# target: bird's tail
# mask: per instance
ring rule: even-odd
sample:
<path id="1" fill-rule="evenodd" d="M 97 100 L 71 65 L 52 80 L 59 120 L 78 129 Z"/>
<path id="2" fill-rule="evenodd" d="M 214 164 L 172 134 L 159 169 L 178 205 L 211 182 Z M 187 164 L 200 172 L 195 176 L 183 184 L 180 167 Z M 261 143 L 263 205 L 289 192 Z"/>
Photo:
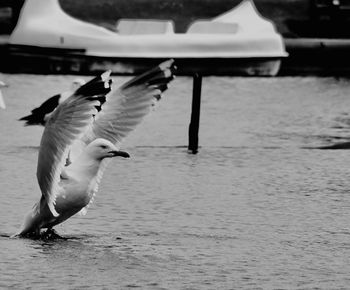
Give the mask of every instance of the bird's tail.
<path id="1" fill-rule="evenodd" d="M 19 119 L 21 121 L 26 121 L 25 126 L 34 125 L 42 125 L 44 126 L 49 116 L 55 109 L 58 105 L 62 94 L 58 94 L 51 97 L 44 102 L 38 107 L 32 110 L 30 115 L 25 116 Z"/>
<path id="2" fill-rule="evenodd" d="M 38 125 L 45 125 L 44 115 L 40 114 L 38 114 L 32 113 L 32 114 L 25 116 L 19 119 L 19 121 L 25 121 L 25 126 Z"/>

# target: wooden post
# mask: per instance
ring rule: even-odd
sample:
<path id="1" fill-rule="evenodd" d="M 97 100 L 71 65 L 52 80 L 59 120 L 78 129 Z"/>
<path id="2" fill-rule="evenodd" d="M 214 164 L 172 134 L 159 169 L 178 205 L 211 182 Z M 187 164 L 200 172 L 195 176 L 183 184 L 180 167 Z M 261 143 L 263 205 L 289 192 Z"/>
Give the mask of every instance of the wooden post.
<path id="1" fill-rule="evenodd" d="M 192 104 L 191 119 L 189 127 L 189 142 L 188 149 L 189 153 L 195 154 L 198 153 L 198 134 L 199 130 L 200 112 L 201 98 L 202 76 L 197 73 L 193 76 L 193 87 Z"/>

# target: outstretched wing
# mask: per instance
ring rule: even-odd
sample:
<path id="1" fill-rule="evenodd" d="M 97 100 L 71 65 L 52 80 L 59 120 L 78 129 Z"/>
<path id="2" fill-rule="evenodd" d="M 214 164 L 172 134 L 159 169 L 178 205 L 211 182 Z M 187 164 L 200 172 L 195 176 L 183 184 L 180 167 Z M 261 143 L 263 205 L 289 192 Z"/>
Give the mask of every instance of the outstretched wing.
<path id="1" fill-rule="evenodd" d="M 153 104 L 161 98 L 161 94 L 168 88 L 168 84 L 174 77 L 173 75 L 175 68 L 173 60 L 168 60 L 139 76 L 134 78 L 107 96 L 107 100 L 103 107 L 101 112 L 97 115 L 96 120 L 91 128 L 87 132 L 82 140 L 87 144 L 97 138 L 104 138 L 115 144 L 120 143 L 124 137 L 136 127 L 149 112 Z"/>
<path id="2" fill-rule="evenodd" d="M 55 209 L 55 202 L 59 188 L 58 184 L 60 180 L 60 175 L 65 163 L 69 148 L 74 141 L 82 136 L 93 121 L 93 117 L 97 112 L 96 108 L 99 104 L 98 98 L 102 95 L 106 95 L 110 90 L 111 81 L 109 78 L 110 72 L 107 72 L 97 77 L 78 89 L 74 94 L 58 106 L 47 123 L 41 141 L 38 160 L 37 173 L 37 177 L 40 188 L 53 215 L 59 216 Z"/>

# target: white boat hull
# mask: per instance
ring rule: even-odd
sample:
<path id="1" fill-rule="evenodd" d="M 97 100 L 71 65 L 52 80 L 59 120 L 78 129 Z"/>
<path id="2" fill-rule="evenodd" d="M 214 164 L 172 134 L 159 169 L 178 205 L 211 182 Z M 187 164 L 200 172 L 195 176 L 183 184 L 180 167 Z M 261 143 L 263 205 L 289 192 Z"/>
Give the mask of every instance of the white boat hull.
<path id="1" fill-rule="evenodd" d="M 252 2 L 247 0 L 237 8 L 206 23 L 195 22 L 186 33 L 178 34 L 168 30 L 163 34 L 136 34 L 127 35 L 111 31 L 99 26 L 81 21 L 67 15 L 60 7 L 57 0 L 26 0 L 17 25 L 10 38 L 10 53 L 13 58 L 32 58 L 44 60 L 44 54 L 52 61 L 61 59 L 77 67 L 77 71 L 81 73 L 89 69 L 93 72 L 112 67 L 114 73 L 137 73 L 136 62 L 146 63 L 169 58 L 177 59 L 179 68 L 183 63 L 182 69 L 185 75 L 206 68 L 204 73 L 209 75 L 209 69 L 215 74 L 274 75 L 278 72 L 281 57 L 287 56 L 281 35 L 276 32 L 273 24 L 259 16 Z M 89 60 L 91 64 L 86 65 Z"/>

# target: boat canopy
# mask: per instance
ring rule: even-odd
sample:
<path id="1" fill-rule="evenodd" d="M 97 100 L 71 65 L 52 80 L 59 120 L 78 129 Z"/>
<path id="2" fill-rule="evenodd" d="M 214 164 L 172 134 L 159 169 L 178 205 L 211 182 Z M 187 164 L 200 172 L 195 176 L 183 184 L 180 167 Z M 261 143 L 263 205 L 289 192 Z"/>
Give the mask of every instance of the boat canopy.
<path id="1" fill-rule="evenodd" d="M 237 24 L 239 28 L 239 32 L 245 33 L 264 34 L 270 34 L 277 33 L 276 27 L 273 22 L 261 16 L 256 7 L 253 1 L 247 0 L 242 2 L 234 8 L 212 19 L 213 22 Z"/>
<path id="2" fill-rule="evenodd" d="M 196 21 L 188 28 L 187 33 L 196 34 L 234 34 L 238 32 L 239 27 L 237 23 L 232 23 L 214 22 L 210 20 L 200 20 Z"/>
<path id="3" fill-rule="evenodd" d="M 168 20 L 161 20 L 139 19 L 121 19 L 117 22 L 116 31 L 119 35 L 137 35 L 144 34 L 148 35 L 153 34 L 174 34 L 174 25 L 172 21 Z"/>
<path id="4" fill-rule="evenodd" d="M 207 33 L 220 34 L 233 33 L 256 34 L 254 35 L 263 34 L 275 34 L 277 33 L 276 29 L 274 25 L 271 21 L 265 19 L 260 15 L 252 1 L 247 0 L 242 2 L 237 6 L 230 10 L 216 17 L 209 20 L 197 20 L 192 23 L 188 28 L 187 33 Z"/>

